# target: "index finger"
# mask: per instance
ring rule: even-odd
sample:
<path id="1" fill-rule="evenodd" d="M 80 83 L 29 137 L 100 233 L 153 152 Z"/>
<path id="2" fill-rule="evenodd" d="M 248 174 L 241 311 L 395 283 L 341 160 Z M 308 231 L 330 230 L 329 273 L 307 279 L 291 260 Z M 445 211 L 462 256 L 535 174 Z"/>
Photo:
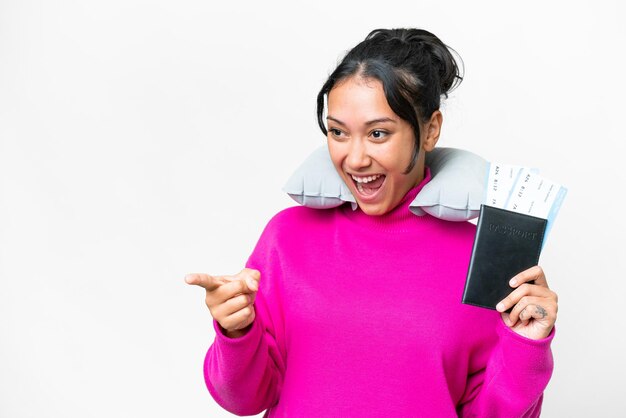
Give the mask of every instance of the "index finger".
<path id="1" fill-rule="evenodd" d="M 519 273 L 512 278 L 509 283 L 511 287 L 517 287 L 522 284 L 528 282 L 534 282 L 535 285 L 537 285 L 548 288 L 547 281 L 543 270 L 538 264 L 525 270 Z"/>
<path id="2" fill-rule="evenodd" d="M 199 273 L 193 273 L 185 276 L 185 282 L 189 284 L 196 285 L 204 288 L 208 291 L 212 291 L 216 289 L 227 282 L 223 277 L 219 276 L 212 276 L 207 274 Z"/>

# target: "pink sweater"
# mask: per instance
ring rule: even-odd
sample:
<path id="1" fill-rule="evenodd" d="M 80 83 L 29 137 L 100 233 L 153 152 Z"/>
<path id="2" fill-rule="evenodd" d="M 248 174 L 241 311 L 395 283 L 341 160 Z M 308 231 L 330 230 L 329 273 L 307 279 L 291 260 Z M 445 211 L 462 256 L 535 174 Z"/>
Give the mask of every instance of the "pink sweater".
<path id="1" fill-rule="evenodd" d="M 296 206 L 282 210 L 269 221 L 245 266 L 261 271 L 260 286 L 254 303 L 256 318 L 248 332 L 239 338 L 226 337 L 218 322 L 213 320 L 216 336 L 205 357 L 204 376 L 208 391 L 219 405 L 236 415 L 256 415 L 267 409 L 265 417 L 317 418 L 334 417 L 539 417 L 544 391 L 552 374 L 553 362 L 550 346 L 555 330 L 545 339 L 532 340 L 517 334 L 505 325 L 498 311 L 462 304 L 461 300 L 476 227 L 469 222 L 448 222 L 429 216 L 418 217 L 409 211 L 409 204 L 431 176 L 427 168 L 424 181 L 409 191 L 395 209 L 381 216 L 370 216 L 348 204 L 325 210 Z"/>

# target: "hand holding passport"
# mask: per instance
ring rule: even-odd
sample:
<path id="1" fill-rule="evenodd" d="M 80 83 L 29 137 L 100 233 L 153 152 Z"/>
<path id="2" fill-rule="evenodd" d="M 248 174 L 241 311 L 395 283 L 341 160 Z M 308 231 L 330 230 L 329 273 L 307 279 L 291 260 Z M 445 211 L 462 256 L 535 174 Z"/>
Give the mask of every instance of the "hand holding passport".
<path id="1" fill-rule="evenodd" d="M 482 204 L 462 301 L 464 303 L 496 310 L 496 305 L 510 294 L 513 290 L 508 281 L 520 272 L 538 264 L 541 250 L 548 232 L 567 191 L 564 187 L 543 178 L 534 170 L 522 167 L 491 163 L 489 169 L 486 204 Z M 511 307 L 505 312 L 511 312 Z"/>

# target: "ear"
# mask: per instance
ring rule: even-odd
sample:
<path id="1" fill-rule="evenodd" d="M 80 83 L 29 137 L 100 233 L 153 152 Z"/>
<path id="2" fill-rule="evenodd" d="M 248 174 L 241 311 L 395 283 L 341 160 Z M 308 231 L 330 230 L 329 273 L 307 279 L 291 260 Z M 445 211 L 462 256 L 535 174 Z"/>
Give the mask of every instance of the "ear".
<path id="1" fill-rule="evenodd" d="M 440 136 L 443 118 L 440 110 L 435 110 L 432 115 L 425 127 L 426 131 L 425 135 L 423 137 L 422 147 L 427 153 L 433 150 Z"/>

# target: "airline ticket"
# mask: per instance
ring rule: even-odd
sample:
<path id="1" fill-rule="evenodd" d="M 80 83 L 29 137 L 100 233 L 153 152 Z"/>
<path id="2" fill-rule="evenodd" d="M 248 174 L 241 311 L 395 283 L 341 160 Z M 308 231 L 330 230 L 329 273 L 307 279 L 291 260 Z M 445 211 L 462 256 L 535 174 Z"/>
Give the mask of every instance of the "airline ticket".
<path id="1" fill-rule="evenodd" d="M 539 170 L 527 167 L 497 163 L 489 163 L 489 172 L 487 178 L 487 190 L 485 204 L 516 212 L 547 219 L 546 231 L 543 242 L 544 246 L 546 239 L 568 190 L 563 186 L 540 176 Z"/>

